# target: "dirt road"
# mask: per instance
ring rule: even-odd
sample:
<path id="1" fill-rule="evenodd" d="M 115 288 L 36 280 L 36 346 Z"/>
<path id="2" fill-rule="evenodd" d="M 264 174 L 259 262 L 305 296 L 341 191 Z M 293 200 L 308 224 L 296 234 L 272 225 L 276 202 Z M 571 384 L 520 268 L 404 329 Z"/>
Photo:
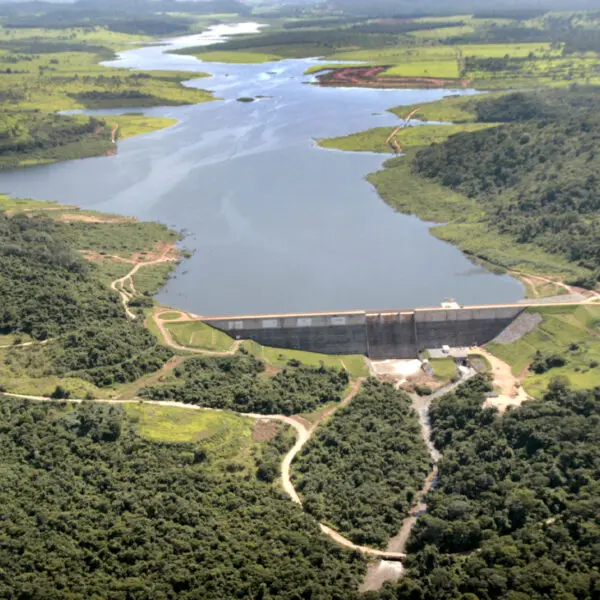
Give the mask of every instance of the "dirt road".
<path id="1" fill-rule="evenodd" d="M 499 389 L 499 396 L 486 399 L 485 406 L 496 407 L 501 414 L 510 406 L 521 406 L 523 402 L 531 399 L 530 397 L 521 386 L 518 378 L 513 375 L 511 367 L 506 363 L 483 348 L 477 348 L 476 352 L 484 356 L 489 362 L 492 368 L 493 382 L 494 387 Z"/>
<path id="2" fill-rule="evenodd" d="M 342 402 L 325 412 L 318 421 L 309 428 L 305 425 L 303 421 L 292 416 L 278 415 L 264 415 L 252 413 L 236 413 L 243 417 L 257 420 L 276 421 L 284 423 L 294 428 L 297 434 L 297 440 L 293 447 L 283 458 L 281 468 L 281 476 L 282 486 L 287 495 L 297 504 L 301 506 L 302 502 L 291 481 L 290 475 L 291 465 L 295 457 L 309 439 L 319 425 L 341 407 L 346 405 L 357 395 L 364 379 L 357 379 L 352 382 L 349 390 Z M 320 524 L 321 531 L 338 544 L 346 548 L 358 551 L 366 555 L 394 560 L 399 560 L 405 558 L 405 554 L 378 550 L 355 544 L 324 524 Z M 145 404 L 183 408 L 191 410 L 216 410 L 172 401 L 161 401 L 143 400 Z M 48 402 L 57 402 L 82 403 L 83 399 L 56 400 L 46 397 L 35 396 L 7 393 L 6 396 L 35 401 Z M 117 399 L 113 400 L 94 400 L 98 402 L 113 404 L 140 404 L 140 399 Z"/>
<path id="3" fill-rule="evenodd" d="M 164 322 L 159 317 L 160 313 L 153 312 L 150 317 L 160 332 L 165 344 L 173 349 L 198 354 L 213 356 L 230 356 L 236 354 L 244 340 L 234 340 L 229 350 L 221 352 L 183 346 L 174 341 Z M 193 319 L 182 319 L 172 322 L 193 321 Z M 171 312 L 167 310 L 162 312 Z"/>
<path id="4" fill-rule="evenodd" d="M 120 295 L 121 301 L 127 315 L 130 319 L 135 320 L 137 316 L 129 309 L 129 304 L 133 298 L 135 292 L 135 288 L 133 280 L 133 276 L 138 272 L 140 268 L 170 262 L 177 262 L 177 257 L 168 255 L 173 253 L 174 247 L 171 245 L 165 245 L 159 257 L 149 261 L 135 261 L 134 266 L 126 275 L 111 282 L 110 287 Z M 134 293 L 129 292 L 124 289 L 125 282 L 129 282 L 130 287 Z M 125 262 L 134 262 L 118 257 L 110 257 L 120 259 Z"/>

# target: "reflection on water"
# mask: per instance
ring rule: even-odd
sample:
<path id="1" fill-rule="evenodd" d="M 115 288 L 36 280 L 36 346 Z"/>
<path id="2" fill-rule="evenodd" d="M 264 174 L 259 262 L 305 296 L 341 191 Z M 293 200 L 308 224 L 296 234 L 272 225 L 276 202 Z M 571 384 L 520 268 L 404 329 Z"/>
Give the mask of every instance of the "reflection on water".
<path id="1" fill-rule="evenodd" d="M 0 189 L 18 196 L 50 199 L 162 222 L 187 232 L 186 244 L 195 254 L 180 266 L 176 276 L 159 296 L 159 300 L 199 314 L 220 314 L 399 308 L 436 304 L 449 295 L 464 303 L 498 303 L 521 299 L 522 286 L 507 276 L 493 275 L 473 266 L 458 250 L 430 236 L 428 225 L 411 216 L 394 213 L 379 197 L 363 176 L 380 168 L 386 156 L 328 151 L 315 146 L 314 140 L 398 122 L 386 109 L 392 106 L 431 101 L 453 92 L 446 90 L 387 90 L 318 88 L 303 73 L 314 60 L 294 60 L 258 65 L 203 64 L 192 57 L 166 54 L 166 50 L 192 44 L 231 31 L 231 26 L 223 26 L 209 34 L 123 52 L 113 64 L 126 67 L 188 70 L 192 79 L 186 85 L 212 90 L 222 101 L 184 107 L 145 109 L 148 115 L 175 117 L 181 122 L 175 127 L 118 143 L 118 155 L 5 172 L 0 175 Z M 250 104 L 235 101 L 241 96 L 265 97 Z M 193 79 L 193 71 L 211 72 L 212 78 Z"/>

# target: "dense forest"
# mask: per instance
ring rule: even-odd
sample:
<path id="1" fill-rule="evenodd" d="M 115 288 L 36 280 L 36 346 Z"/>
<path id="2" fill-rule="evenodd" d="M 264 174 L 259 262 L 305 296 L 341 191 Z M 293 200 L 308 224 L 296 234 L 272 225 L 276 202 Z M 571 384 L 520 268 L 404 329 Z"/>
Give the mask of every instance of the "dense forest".
<path id="1" fill-rule="evenodd" d="M 317 524 L 271 485 L 257 477 L 256 464 L 229 459 L 223 463 L 207 443 L 150 443 L 139 437 L 121 408 L 89 404 L 70 408 L 0 399 L 0 499 L 3 517 L 0 521 L 0 597 L 39 600 L 93 599 L 114 600 L 165 600 L 169 599 L 220 600 L 238 598 L 282 600 L 345 600 L 356 587 L 365 565 L 360 556 L 340 549 L 320 534 Z M 268 450 L 280 457 L 277 443 Z"/>
<path id="2" fill-rule="evenodd" d="M 437 487 L 429 496 L 429 513 L 418 521 L 410 545 L 409 575 L 395 590 L 391 587 L 375 597 L 380 600 L 433 598 L 437 600 L 478 599 L 544 600 L 597 598 L 600 591 L 600 526 L 598 519 L 600 504 L 600 389 L 573 392 L 559 380 L 554 382 L 542 400 L 530 402 L 500 418 L 494 409 L 482 407 L 488 385 L 483 379 L 475 379 L 461 387 L 454 393 L 434 402 L 431 412 L 435 443 L 443 454 Z"/>
<path id="3" fill-rule="evenodd" d="M 203 357 L 191 358 L 174 370 L 172 379 L 168 382 L 140 390 L 140 396 L 156 400 L 173 400 L 213 408 L 234 410 L 239 412 L 269 414 L 294 414 L 314 411 L 329 403 L 338 402 L 343 398 L 349 382 L 349 376 L 346 371 L 322 367 L 318 368 L 290 366 L 271 377 L 265 376 L 265 363 L 251 356 L 238 355 L 226 357 Z"/>
<path id="4" fill-rule="evenodd" d="M 430 456 L 422 437 L 416 413 L 410 408 L 410 398 L 390 385 L 372 379 L 365 383 L 359 395 L 347 406 L 337 411 L 331 419 L 319 428 L 293 464 L 293 477 L 297 491 L 301 495 L 305 509 L 317 519 L 330 525 L 359 545 L 384 546 L 390 537 L 397 533 L 427 475 L 431 470 Z"/>
<path id="5" fill-rule="evenodd" d="M 455 135 L 442 143 L 433 145 L 417 153 L 412 165 L 414 173 L 434 180 L 481 202 L 489 215 L 490 225 L 503 233 L 507 233 L 519 243 L 533 242 L 549 252 L 561 254 L 569 260 L 595 272 L 600 266 L 600 156 L 596 153 L 600 138 L 600 122 L 597 89 L 580 93 L 514 94 L 480 103 L 477 107 L 478 118 L 483 121 L 511 121 L 505 125 L 480 131 Z M 594 285 L 597 275 L 591 275 L 587 285 Z"/>
<path id="6" fill-rule="evenodd" d="M 15 347 L 5 359 L 5 365 L 13 372 L 25 372 L 34 377 L 52 375 L 77 377 L 102 387 L 134 380 L 161 367 L 173 354 L 168 348 L 158 345 L 155 338 L 141 324 L 128 321 L 116 293 L 109 289 L 94 267 L 84 260 L 72 238 L 78 235 L 69 225 L 41 216 L 33 218 L 25 214 L 9 216 L 0 212 L 0 334 L 26 335 L 36 340 L 50 342 L 21 348 Z"/>

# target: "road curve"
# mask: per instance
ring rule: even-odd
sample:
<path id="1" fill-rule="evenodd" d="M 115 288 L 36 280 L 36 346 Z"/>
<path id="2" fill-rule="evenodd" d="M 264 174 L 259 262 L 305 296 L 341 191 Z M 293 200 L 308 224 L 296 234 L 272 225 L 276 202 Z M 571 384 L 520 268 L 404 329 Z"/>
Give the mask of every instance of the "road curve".
<path id="1" fill-rule="evenodd" d="M 133 294 L 126 291 L 123 288 L 124 283 L 129 280 L 133 289 L 133 275 L 135 275 L 140 268 L 170 262 L 175 262 L 179 259 L 167 256 L 172 249 L 172 246 L 166 246 L 158 259 L 144 262 L 137 262 L 126 275 L 111 282 L 110 287 L 119 294 L 122 304 L 127 315 L 132 320 L 136 320 L 136 315 L 129 309 L 129 304 L 133 298 Z M 119 257 L 111 257 L 114 258 L 121 258 Z"/>
<path id="2" fill-rule="evenodd" d="M 165 322 L 160 319 L 160 313 L 152 312 L 149 316 L 159 330 L 163 338 L 165 344 L 173 349 L 197 354 L 213 356 L 230 356 L 236 354 L 244 340 L 234 340 L 229 350 L 223 351 L 215 351 L 179 345 L 174 339 L 171 334 L 165 326 Z M 185 322 L 194 322 L 191 319 Z M 169 312 L 167 309 L 161 312 Z M 182 321 L 173 321 L 176 323 Z"/>
<path id="3" fill-rule="evenodd" d="M 290 475 L 291 465 L 295 457 L 310 438 L 318 426 L 322 422 L 343 406 L 347 405 L 358 393 L 364 379 L 353 380 L 349 391 L 341 402 L 324 413 L 318 421 L 308 428 L 301 422 L 293 417 L 278 414 L 272 415 L 265 415 L 253 413 L 235 413 L 242 417 L 250 418 L 256 420 L 278 421 L 293 427 L 297 434 L 296 442 L 290 451 L 284 456 L 281 466 L 281 480 L 283 489 L 293 502 L 302 506 L 302 502 L 291 481 Z M 407 555 L 403 553 L 384 551 L 357 545 L 326 525 L 321 523 L 319 525 L 322 532 L 339 545 L 366 555 L 389 560 L 403 560 Z M 109 404 L 138 404 L 142 402 L 149 405 L 168 406 L 200 411 L 209 410 L 223 412 L 219 409 L 213 409 L 172 401 L 143 400 L 135 399 L 102 399 L 92 401 Z M 1 395 L 27 400 L 43 402 L 67 402 L 77 404 L 84 403 L 84 399 L 53 399 L 48 397 L 9 393 L 0 394 Z"/>

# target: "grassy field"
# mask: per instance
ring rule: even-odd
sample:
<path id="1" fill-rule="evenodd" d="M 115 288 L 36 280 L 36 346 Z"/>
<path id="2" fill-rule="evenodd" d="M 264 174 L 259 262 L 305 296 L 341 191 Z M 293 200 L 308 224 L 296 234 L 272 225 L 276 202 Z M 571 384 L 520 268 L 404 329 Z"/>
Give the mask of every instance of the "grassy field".
<path id="1" fill-rule="evenodd" d="M 212 51 L 208 52 L 195 54 L 196 58 L 204 62 L 228 63 L 237 64 L 255 64 L 279 61 L 283 58 L 278 55 L 270 53 L 243 51 Z"/>
<path id="2" fill-rule="evenodd" d="M 537 57 L 557 57 L 561 56 L 561 49 L 553 49 L 549 43 L 507 43 L 505 44 L 473 44 L 459 45 L 464 57 L 471 56 L 481 58 L 502 58 L 506 57 L 515 58 L 524 58 L 531 55 Z"/>
<path id="3" fill-rule="evenodd" d="M 287 366 L 289 361 L 298 361 L 305 365 L 318 367 L 322 363 L 325 367 L 344 368 L 351 375 L 357 377 L 368 376 L 368 369 L 366 365 L 365 358 L 361 355 L 331 355 L 292 350 L 274 348 L 262 346 L 256 342 L 248 341 L 243 343 L 242 347 L 250 354 L 263 360 L 274 367 L 283 368 Z"/>
<path id="4" fill-rule="evenodd" d="M 569 380 L 573 388 L 580 389 L 591 388 L 600 385 L 600 340 L 600 306 L 559 306 L 528 308 L 528 312 L 536 312 L 542 316 L 543 320 L 536 329 L 518 341 L 510 344 L 488 344 L 488 350 L 509 364 L 515 376 L 519 376 L 531 363 L 537 351 L 547 354 L 557 353 L 566 358 L 567 362 L 565 366 L 551 369 L 543 374 L 528 373 L 523 384 L 526 391 L 533 396 L 540 396 L 554 377 L 563 376 Z"/>
<path id="5" fill-rule="evenodd" d="M 327 60 L 334 60 L 354 62 L 363 62 L 367 64 L 391 66 L 380 76 L 435 77 L 453 79 L 460 76 L 457 58 L 457 52 L 455 48 L 442 46 L 428 47 L 399 47 L 361 50 L 342 52 L 327 55 Z"/>
<path id="6" fill-rule="evenodd" d="M 483 123 L 466 123 L 453 125 L 425 125 L 408 127 L 398 132 L 394 139 L 405 149 L 425 146 L 430 144 L 443 142 L 449 137 L 458 133 L 481 130 L 493 126 L 493 124 Z M 393 153 L 392 147 L 385 143 L 396 127 L 380 127 L 342 137 L 319 140 L 319 145 L 324 148 L 348 151 L 376 152 L 381 153 Z"/>
<path id="7" fill-rule="evenodd" d="M 251 421 L 232 413 L 207 410 L 197 411 L 183 407 L 159 406 L 141 402 L 137 404 L 126 404 L 125 408 L 128 415 L 135 426 L 137 433 L 149 441 L 158 442 L 186 443 L 203 442 L 219 436 L 227 438 L 240 436 L 249 442 L 252 428 Z"/>
<path id="8" fill-rule="evenodd" d="M 135 43 L 141 44 L 152 41 L 152 37 L 143 35 L 129 34 L 112 31 L 104 27 L 55 29 L 27 28 L 5 28 L 0 25 L 0 42 L 8 42 L 27 41 L 32 39 L 41 40 L 48 42 L 69 44 L 75 41 L 93 45 L 100 45 L 116 51 L 130 48 Z"/>
<path id="9" fill-rule="evenodd" d="M 475 28 L 470 25 L 462 25 L 464 26 L 437 28 L 435 29 L 420 30 L 407 33 L 410 36 L 422 40 L 442 40 L 456 36 L 460 36 L 465 34 L 474 32 Z"/>
<path id="10" fill-rule="evenodd" d="M 31 338 L 25 334 L 18 335 L 8 334 L 0 334 L 0 346 L 9 346 L 16 343 L 18 344 L 30 342 Z"/>
<path id="11" fill-rule="evenodd" d="M 180 345 L 191 348 L 200 349 L 218 352 L 225 352 L 231 349 L 233 343 L 232 339 L 224 333 L 200 321 L 190 321 L 192 322 L 170 323 L 165 323 L 165 326 L 175 341 Z"/>
<path id="12" fill-rule="evenodd" d="M 434 372 L 435 377 L 441 380 L 451 380 L 458 375 L 458 370 L 454 358 L 450 357 L 438 359 L 432 359 L 429 361 Z"/>
<path id="13" fill-rule="evenodd" d="M 400 118 L 404 118 L 414 110 L 419 109 L 413 118 L 424 121 L 430 121 L 448 123 L 466 123 L 475 121 L 474 105 L 477 103 L 479 96 L 450 96 L 443 99 L 433 102 L 404 106 L 397 106 L 388 110 Z M 490 98 L 489 94 L 481 97 Z"/>
<path id="14" fill-rule="evenodd" d="M 70 397 L 83 399 L 87 397 L 96 398 L 105 398 L 113 396 L 115 391 L 108 389 L 100 389 L 91 383 L 80 378 L 68 377 L 61 377 L 45 374 L 42 369 L 35 373 L 28 371 L 15 357 L 15 349 L 0 349 L 0 383 L 3 390 L 14 393 L 37 396 L 50 396 L 55 390 L 58 385 L 70 393 Z"/>
<path id="15" fill-rule="evenodd" d="M 29 211 L 55 209 L 73 209 L 77 208 L 66 205 L 62 205 L 56 202 L 49 202 L 30 199 L 14 198 L 9 197 L 3 194 L 0 194 L 0 210 L 9 214 L 25 211 Z"/>
<path id="16" fill-rule="evenodd" d="M 141 402 L 137 404 L 126 404 L 125 408 L 134 428 L 139 435 L 152 442 L 173 443 L 197 443 L 206 454 L 207 466 L 220 469 L 235 461 L 237 471 L 242 475 L 249 469 L 253 472 L 256 467 L 255 459 L 260 453 L 260 446 L 251 438 L 255 423 L 251 420 L 232 413 L 209 410 L 195 411 L 181 407 L 157 406 Z"/>
<path id="17" fill-rule="evenodd" d="M 143 115 L 124 114 L 117 117 L 113 116 L 99 117 L 105 120 L 111 126 L 118 125 L 116 139 L 126 139 L 149 133 L 171 127 L 179 122 L 175 119 L 170 118 L 150 117 Z"/>

